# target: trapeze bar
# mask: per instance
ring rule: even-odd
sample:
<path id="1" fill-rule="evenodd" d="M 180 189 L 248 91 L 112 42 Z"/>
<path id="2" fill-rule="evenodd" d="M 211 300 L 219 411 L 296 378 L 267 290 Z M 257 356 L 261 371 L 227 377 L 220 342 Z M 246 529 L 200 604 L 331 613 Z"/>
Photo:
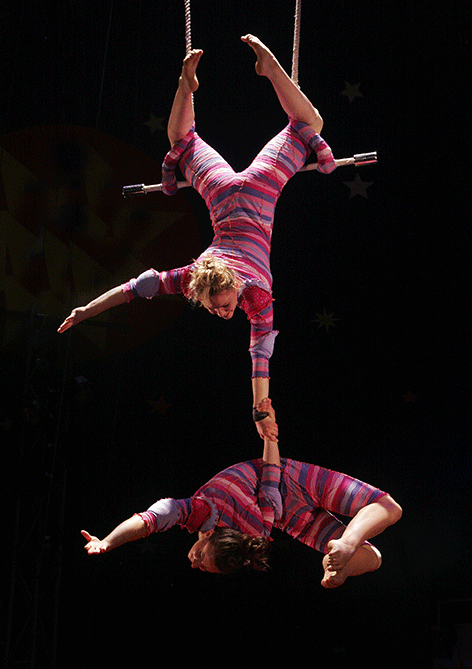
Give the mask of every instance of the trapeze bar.
<path id="1" fill-rule="evenodd" d="M 357 154 L 350 158 L 337 159 L 335 160 L 337 168 L 338 167 L 349 165 L 359 166 L 377 163 L 377 151 L 367 153 Z M 162 183 L 151 185 L 140 184 L 125 186 L 122 189 L 122 193 L 124 197 L 138 196 L 157 191 L 162 191 Z M 309 171 L 317 169 L 317 163 L 315 162 L 303 166 L 299 171 Z M 186 181 L 177 181 L 177 188 L 189 187 L 191 185 Z"/>
<path id="2" fill-rule="evenodd" d="M 122 190 L 123 196 L 128 197 L 128 196 L 141 195 L 145 195 L 146 193 L 144 184 L 140 184 L 138 185 L 134 185 L 124 186 Z"/>
<path id="3" fill-rule="evenodd" d="M 368 152 L 370 153 L 356 154 L 352 158 L 335 159 L 336 167 L 340 167 L 349 165 L 353 165 L 357 167 L 362 165 L 373 164 L 377 163 L 377 152 Z M 317 169 L 317 163 L 315 162 L 313 163 L 309 163 L 305 165 L 299 170 L 300 172 L 307 171 L 311 171 Z"/>
<path id="4" fill-rule="evenodd" d="M 369 164 L 377 163 L 377 152 L 357 154 L 354 155 L 354 165 L 357 166 Z"/>
<path id="5" fill-rule="evenodd" d="M 162 185 L 160 182 L 159 184 L 149 185 L 139 184 L 135 185 L 125 186 L 122 189 L 122 193 L 124 197 L 127 197 L 141 195 L 145 195 L 148 193 L 156 191 L 162 191 Z M 191 185 L 186 181 L 177 181 L 177 188 L 189 187 Z"/>

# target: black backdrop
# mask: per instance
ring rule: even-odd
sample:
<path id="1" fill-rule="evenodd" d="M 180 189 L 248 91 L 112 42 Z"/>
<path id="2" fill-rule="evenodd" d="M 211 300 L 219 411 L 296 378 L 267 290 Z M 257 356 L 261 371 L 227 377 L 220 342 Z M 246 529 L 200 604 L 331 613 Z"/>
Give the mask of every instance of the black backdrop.
<path id="1" fill-rule="evenodd" d="M 457 639 L 471 622 L 468 347 L 466 341 L 468 212 L 466 208 L 466 12 L 434 2 L 405 7 L 367 2 L 303 3 L 298 81 L 325 118 L 323 134 L 338 158 L 376 149 L 378 165 L 340 168 L 331 175 L 300 174 L 288 184 L 278 204 L 272 246 L 276 328 L 280 331 L 271 363 L 271 395 L 277 411 L 282 454 L 344 471 L 389 491 L 404 508 L 403 520 L 376 540 L 385 557 L 382 569 L 329 593 L 320 588 L 321 556 L 276 533 L 271 573 L 224 580 L 191 571 L 186 556 L 192 539 L 179 528 L 96 559 L 85 556 L 80 528 L 103 536 L 118 522 L 163 496 L 188 496 L 212 474 L 233 462 L 259 456 L 262 445 L 252 424 L 247 322 L 242 311 L 229 324 L 173 299 L 125 306 L 60 336 L 54 331 L 70 309 L 150 266 L 163 269 L 185 264 L 208 244 L 212 235 L 203 201 L 187 188 L 171 199 L 159 193 L 131 200 L 121 198 L 123 184 L 160 182 L 160 163 L 167 149 L 165 127 L 185 50 L 183 2 L 73 2 L 48 4 L 22 2 L 2 7 L 2 226 L 4 240 L 2 342 L 5 534 L 12 548 L 2 607 L 8 624 L 4 644 L 7 667 L 28 659 L 31 666 L 153 666 L 167 648 L 182 661 L 200 652 L 220 665 L 233 655 L 241 662 L 290 658 L 294 664 L 328 662 L 335 667 L 396 665 L 406 667 L 456 666 Z M 269 84 L 255 75 L 253 53 L 238 37 L 252 31 L 272 48 L 286 69 L 291 71 L 294 2 L 193 2 L 192 43 L 204 49 L 195 104 L 198 132 L 240 170 L 285 122 Z"/>

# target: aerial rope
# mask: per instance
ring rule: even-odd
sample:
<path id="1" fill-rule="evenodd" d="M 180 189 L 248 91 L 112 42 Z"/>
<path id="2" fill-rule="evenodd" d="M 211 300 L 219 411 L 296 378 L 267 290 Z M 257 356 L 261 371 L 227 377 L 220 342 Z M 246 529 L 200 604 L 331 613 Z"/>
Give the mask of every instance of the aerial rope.
<path id="1" fill-rule="evenodd" d="M 186 52 L 186 56 L 190 52 L 191 48 L 191 23 L 190 4 L 190 0 L 185 0 L 185 36 Z"/>
<path id="2" fill-rule="evenodd" d="M 301 0 L 296 0 L 295 18 L 294 27 L 293 51 L 292 56 L 292 67 L 291 78 L 298 87 L 298 66 L 299 54 L 300 32 L 301 3 Z"/>
<path id="3" fill-rule="evenodd" d="M 300 37 L 301 9 L 301 0 L 296 0 L 292 57 L 292 65 L 291 78 L 298 87 L 298 68 Z M 377 152 L 356 154 L 349 158 L 335 159 L 336 167 L 350 165 L 359 166 L 377 163 Z M 144 195 L 151 192 L 162 191 L 162 183 L 152 185 L 138 184 L 123 187 L 122 192 L 124 197 L 140 195 Z M 190 0 L 184 0 L 185 10 L 185 36 L 186 56 L 191 50 L 191 23 Z M 317 169 L 317 162 L 305 164 L 299 171 L 310 171 Z M 177 188 L 191 187 L 190 184 L 186 181 L 177 181 Z M 192 104 L 193 102 L 193 93 L 192 95 Z"/>

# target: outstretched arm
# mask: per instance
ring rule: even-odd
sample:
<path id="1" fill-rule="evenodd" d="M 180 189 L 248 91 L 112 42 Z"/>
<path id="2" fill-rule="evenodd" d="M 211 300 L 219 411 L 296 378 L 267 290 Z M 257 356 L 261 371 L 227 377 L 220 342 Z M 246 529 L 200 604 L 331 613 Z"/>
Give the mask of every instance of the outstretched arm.
<path id="1" fill-rule="evenodd" d="M 269 535 L 276 521 L 281 519 L 283 511 L 283 504 L 279 488 L 281 471 L 278 444 L 268 438 L 264 438 L 263 461 L 263 466 L 260 486 L 258 493 L 258 504 L 261 511 L 264 522 L 264 531 Z M 275 413 L 272 407 L 271 400 L 266 397 L 257 407 L 258 410 L 268 412 L 271 419 L 275 422 Z"/>
<path id="2" fill-rule="evenodd" d="M 57 332 L 62 333 L 71 327 L 82 321 L 98 314 L 110 308 L 124 303 L 127 301 L 120 285 L 108 291 L 95 299 L 85 306 L 75 308 L 60 326 Z"/>
<path id="3" fill-rule="evenodd" d="M 89 555 L 94 554 L 98 554 L 108 552 L 117 547 L 129 542 L 131 542 L 147 536 L 148 532 L 147 526 L 143 520 L 139 515 L 135 515 L 118 525 L 108 536 L 101 540 L 96 537 L 91 535 L 86 531 L 82 529 L 81 533 L 87 542 L 85 548 Z"/>
<path id="4" fill-rule="evenodd" d="M 265 437 L 264 442 L 263 459 L 265 463 L 280 466 L 280 456 L 277 442 Z M 257 410 L 270 413 L 268 417 L 275 425 L 275 412 L 272 406 L 271 400 L 266 396 L 257 406 Z"/>
<path id="5" fill-rule="evenodd" d="M 252 380 L 253 398 L 253 406 L 259 411 L 265 412 L 268 410 L 260 408 L 263 401 L 268 398 L 269 382 L 269 378 L 259 377 L 254 377 Z M 261 420 L 256 420 L 255 424 L 259 434 L 264 439 L 268 439 L 274 442 L 277 442 L 278 432 L 278 427 L 275 420 L 275 414 L 272 409 L 272 413 L 269 412 L 269 416 Z"/>
<path id="6" fill-rule="evenodd" d="M 264 444 L 263 459 L 266 463 L 275 465 L 280 466 L 280 456 L 279 452 L 278 443 L 272 441 L 266 438 L 264 440 Z"/>

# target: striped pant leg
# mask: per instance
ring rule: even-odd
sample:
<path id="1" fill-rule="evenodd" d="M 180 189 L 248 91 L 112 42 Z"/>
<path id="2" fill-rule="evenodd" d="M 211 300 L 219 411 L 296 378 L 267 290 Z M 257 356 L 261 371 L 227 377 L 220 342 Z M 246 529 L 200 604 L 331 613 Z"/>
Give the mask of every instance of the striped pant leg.
<path id="1" fill-rule="evenodd" d="M 241 174 L 244 178 L 244 185 L 241 191 L 248 193 L 248 201 L 252 200 L 253 210 L 258 212 L 258 219 L 269 239 L 270 239 L 274 220 L 276 203 L 286 183 L 300 168 L 305 162 L 309 154 L 305 144 L 294 130 L 290 124 L 267 143 L 252 162 L 250 166 Z"/>
<path id="2" fill-rule="evenodd" d="M 324 553 L 328 552 L 328 544 L 331 540 L 340 538 L 344 532 L 345 526 L 341 521 L 328 511 L 321 508 L 311 510 L 310 514 L 300 517 L 300 528 L 295 525 L 288 530 L 288 534 L 317 551 Z"/>
<path id="3" fill-rule="evenodd" d="M 179 165 L 184 176 L 191 186 L 197 190 L 203 198 L 211 213 L 212 205 L 212 199 L 216 189 L 222 187 L 234 179 L 235 173 L 231 167 L 222 157 L 219 153 L 203 140 L 195 133 L 194 137 L 182 154 Z"/>
<path id="4" fill-rule="evenodd" d="M 355 516 L 360 509 L 376 501 L 387 494 L 375 487 L 350 476 L 336 471 L 319 468 L 317 492 L 316 490 L 316 495 L 322 508 L 337 514 L 349 517 Z"/>
<path id="5" fill-rule="evenodd" d="M 264 146 L 244 173 L 250 177 L 253 183 L 259 182 L 266 188 L 271 189 L 273 195 L 279 195 L 285 184 L 305 163 L 310 151 L 292 126 L 288 125 Z"/>
<path id="6" fill-rule="evenodd" d="M 330 540 L 340 538 L 346 526 L 333 514 L 352 517 L 363 507 L 383 497 L 386 493 L 372 486 L 345 474 L 317 466 L 295 461 L 287 461 L 284 471 L 284 479 L 287 483 L 284 502 L 287 514 L 287 521 L 283 529 L 293 537 L 319 551 L 326 552 L 326 546 Z"/>

